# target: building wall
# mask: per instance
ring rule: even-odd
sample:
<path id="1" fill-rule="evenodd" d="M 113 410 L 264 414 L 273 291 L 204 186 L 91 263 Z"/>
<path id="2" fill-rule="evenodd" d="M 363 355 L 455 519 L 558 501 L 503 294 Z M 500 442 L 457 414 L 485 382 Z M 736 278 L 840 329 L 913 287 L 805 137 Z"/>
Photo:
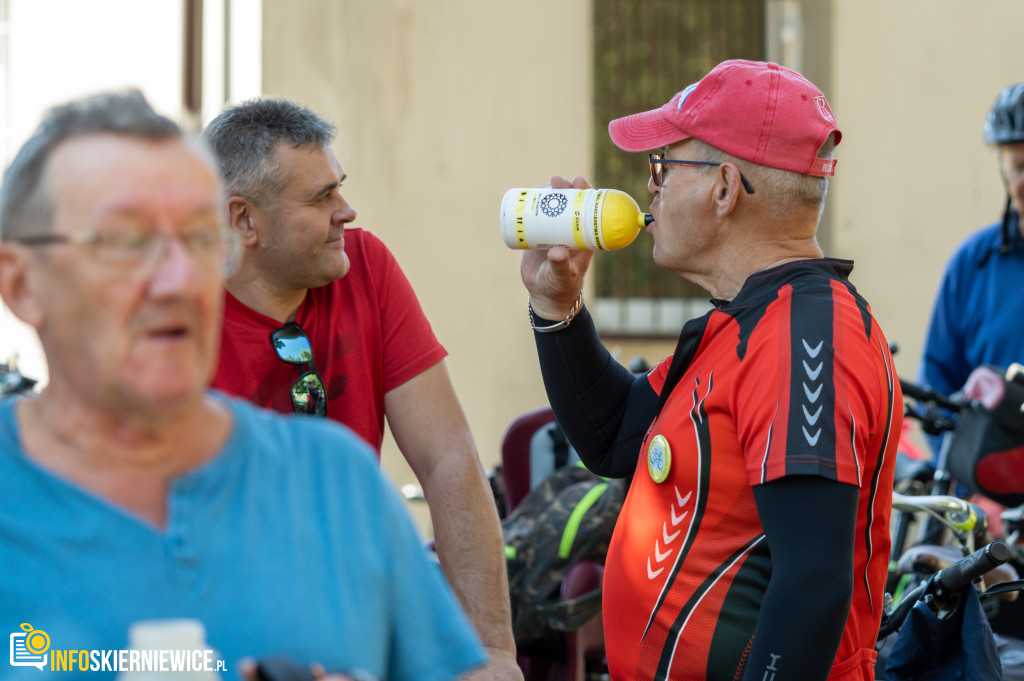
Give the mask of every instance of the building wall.
<path id="1" fill-rule="evenodd" d="M 945 263 L 956 245 L 973 230 L 1001 218 L 1005 197 L 994 154 L 982 141 L 983 118 L 1002 87 L 1024 80 L 1024 63 L 1020 58 L 1024 5 L 1018 0 L 990 0 L 972 6 L 950 0 L 856 1 L 832 0 L 833 67 L 831 100 L 845 137 L 837 151 L 839 162 L 833 186 L 833 254 L 857 260 L 853 281 L 868 298 L 889 339 L 901 347 L 895 358 L 899 372 L 914 378 L 933 299 Z"/>
<path id="2" fill-rule="evenodd" d="M 526 313 L 526 294 L 519 276 L 519 255 L 502 245 L 497 210 L 507 188 L 543 184 L 554 174 L 587 174 L 591 166 L 590 29 L 589 3 L 585 0 L 503 2 L 382 0 L 308 0 L 299 5 L 285 0 L 264 0 L 263 81 L 265 93 L 289 97 L 333 119 L 340 129 L 334 148 L 348 175 L 343 193 L 359 214 L 355 224 L 378 234 L 395 254 L 413 284 L 440 340 L 450 352 L 447 364 L 486 468 L 498 462 L 501 435 L 512 417 L 546 403 Z M 389 437 L 383 455 L 384 467 L 400 485 L 415 480 Z"/>

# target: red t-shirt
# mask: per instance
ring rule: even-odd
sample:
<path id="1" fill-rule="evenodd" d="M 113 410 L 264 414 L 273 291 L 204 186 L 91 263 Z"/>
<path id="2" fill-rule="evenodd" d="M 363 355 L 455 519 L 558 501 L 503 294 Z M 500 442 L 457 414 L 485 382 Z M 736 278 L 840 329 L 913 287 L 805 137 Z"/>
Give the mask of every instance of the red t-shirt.
<path id="1" fill-rule="evenodd" d="M 888 560 L 892 481 L 902 401 L 888 345 L 864 302 L 841 275 L 842 263 L 804 262 L 753 276 L 744 289 L 763 287 L 760 296 L 741 295 L 710 313 L 690 363 L 644 439 L 632 485 L 611 542 L 604 575 L 604 623 L 610 672 L 616 680 L 738 679 L 771 573 L 771 562 L 754 499 L 753 486 L 791 475 L 813 475 L 857 486 L 860 491 L 854 560 L 855 581 L 852 604 L 830 679 L 869 679 L 880 616 Z M 660 395 L 671 357 L 652 369 L 648 381 Z M 793 512 L 826 514 L 829 509 L 805 508 Z"/>
<path id="2" fill-rule="evenodd" d="M 345 250 L 352 265 L 346 276 L 323 287 L 309 290 L 294 319 L 305 331 L 312 345 L 314 362 L 327 388 L 327 417 L 345 423 L 379 452 L 384 435 L 384 395 L 443 359 L 447 353 L 435 337 L 410 284 L 392 254 L 378 238 L 361 229 L 345 229 Z M 283 413 L 293 413 L 289 390 L 304 368 L 282 362 L 271 345 L 270 333 L 282 326 L 278 321 L 254 311 L 226 292 L 221 352 L 213 387 Z"/>

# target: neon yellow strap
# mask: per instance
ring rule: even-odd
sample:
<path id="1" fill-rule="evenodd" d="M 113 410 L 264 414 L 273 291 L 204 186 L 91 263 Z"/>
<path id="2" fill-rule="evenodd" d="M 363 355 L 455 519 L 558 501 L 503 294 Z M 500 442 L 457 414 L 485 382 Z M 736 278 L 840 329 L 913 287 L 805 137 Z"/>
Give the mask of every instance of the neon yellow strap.
<path id="1" fill-rule="evenodd" d="M 573 543 L 583 516 L 604 492 L 608 487 L 607 483 L 601 483 L 594 486 L 581 500 L 573 510 L 567 522 L 559 547 L 558 556 L 563 559 L 568 558 Z"/>

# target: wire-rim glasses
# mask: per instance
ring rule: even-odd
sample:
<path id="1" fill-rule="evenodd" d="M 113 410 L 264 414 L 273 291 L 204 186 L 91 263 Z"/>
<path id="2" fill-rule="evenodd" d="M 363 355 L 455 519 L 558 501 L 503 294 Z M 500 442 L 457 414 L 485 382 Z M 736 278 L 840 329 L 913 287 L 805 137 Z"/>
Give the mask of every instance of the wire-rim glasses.
<path id="1" fill-rule="evenodd" d="M 128 271 L 147 271 L 165 258 L 173 241 L 179 242 L 194 262 L 203 266 L 216 267 L 220 276 L 229 277 L 237 270 L 241 254 L 241 243 L 235 230 L 220 225 L 212 225 L 198 229 L 171 234 L 162 233 L 149 227 L 105 229 L 101 230 L 86 229 L 64 233 L 54 232 L 16 237 L 11 241 L 34 247 L 42 247 L 61 244 L 86 246 L 96 260 L 106 265 Z"/>
<path id="2" fill-rule="evenodd" d="M 702 166 L 721 166 L 721 162 L 668 159 L 661 154 L 649 153 L 649 160 L 651 177 L 655 186 L 662 187 L 664 179 L 664 165 L 677 165 L 693 167 Z M 745 190 L 749 194 L 753 194 L 754 190 L 741 171 L 738 171 L 740 176 L 741 182 Z"/>
<path id="3" fill-rule="evenodd" d="M 326 391 L 323 381 L 315 366 L 310 342 L 301 326 L 294 322 L 289 322 L 271 333 L 270 337 L 272 346 L 280 359 L 286 363 L 304 367 L 305 371 L 290 387 L 290 396 L 294 413 L 325 416 L 327 408 Z"/>

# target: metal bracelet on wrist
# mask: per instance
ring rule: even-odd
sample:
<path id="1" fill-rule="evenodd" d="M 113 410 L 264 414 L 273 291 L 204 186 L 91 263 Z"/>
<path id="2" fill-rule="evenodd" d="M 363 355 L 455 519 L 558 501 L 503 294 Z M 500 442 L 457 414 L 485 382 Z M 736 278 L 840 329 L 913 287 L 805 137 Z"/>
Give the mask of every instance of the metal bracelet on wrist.
<path id="1" fill-rule="evenodd" d="M 530 328 L 539 333 L 551 333 L 566 328 L 581 310 L 583 306 L 583 293 L 581 289 L 575 302 L 563 320 L 547 326 L 537 326 L 535 316 L 529 297 L 527 302 L 527 306 Z"/>

